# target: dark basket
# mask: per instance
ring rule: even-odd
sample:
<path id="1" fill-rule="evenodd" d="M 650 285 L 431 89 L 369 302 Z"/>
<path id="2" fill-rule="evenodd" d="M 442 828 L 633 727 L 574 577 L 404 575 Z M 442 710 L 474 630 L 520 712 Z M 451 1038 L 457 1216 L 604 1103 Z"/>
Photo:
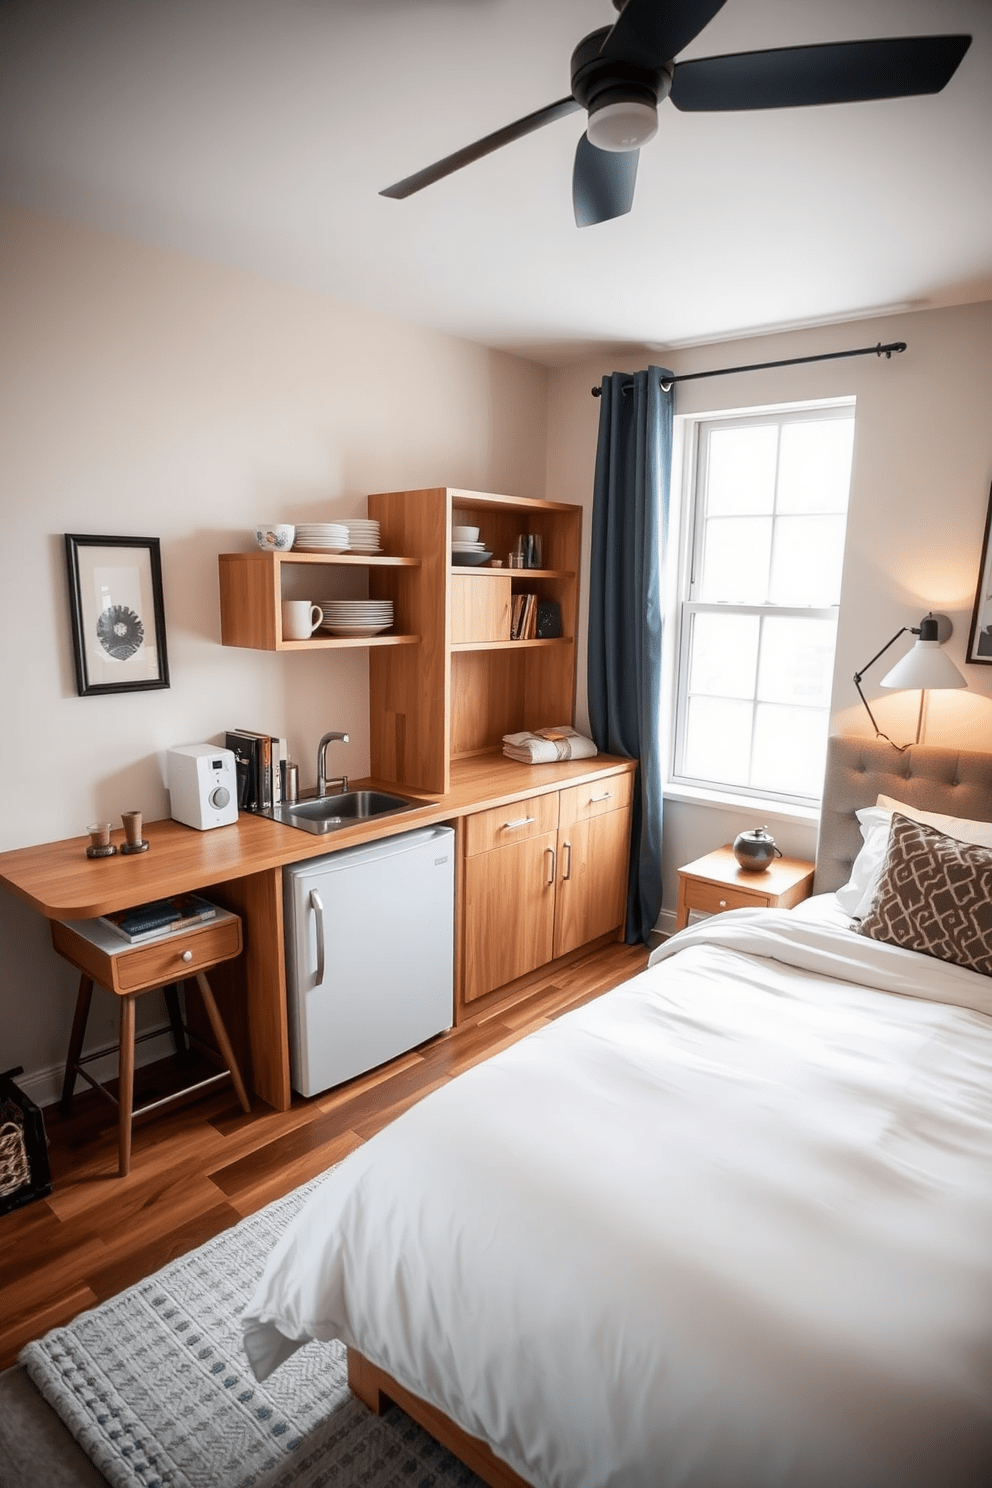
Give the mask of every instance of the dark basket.
<path id="1" fill-rule="evenodd" d="M 21 1066 L 0 1074 L 0 1131 L 6 1131 L 9 1126 L 20 1127 L 20 1136 L 7 1132 L 8 1151 L 14 1150 L 13 1161 L 0 1163 L 0 1186 L 8 1190 L 0 1194 L 0 1215 L 52 1193 L 52 1186 L 48 1157 L 48 1144 L 42 1112 L 15 1084 L 12 1076 L 22 1073 Z M 25 1169 L 23 1178 L 13 1189 L 8 1186 L 12 1179 L 16 1180 L 19 1167 Z"/>

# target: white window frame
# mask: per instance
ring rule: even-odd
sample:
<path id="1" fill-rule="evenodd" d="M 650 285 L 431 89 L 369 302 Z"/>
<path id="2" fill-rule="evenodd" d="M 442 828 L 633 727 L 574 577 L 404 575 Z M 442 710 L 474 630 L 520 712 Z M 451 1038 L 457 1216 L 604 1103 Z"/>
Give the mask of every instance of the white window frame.
<path id="1" fill-rule="evenodd" d="M 802 796 L 730 782 L 720 782 L 691 776 L 680 769 L 686 717 L 689 640 L 692 614 L 717 609 L 722 613 L 796 615 L 812 618 L 837 618 L 838 604 L 826 607 L 720 604 L 695 600 L 693 593 L 700 562 L 704 523 L 698 501 L 701 450 L 707 429 L 745 427 L 762 422 L 786 423 L 857 416 L 854 396 L 713 412 L 682 417 L 680 501 L 678 531 L 671 534 L 679 546 L 677 582 L 668 617 L 673 642 L 667 649 L 667 681 L 664 690 L 665 717 L 669 720 L 669 761 L 666 796 L 725 804 L 765 802 L 771 813 L 785 817 L 817 818 L 820 807 L 820 797 Z"/>

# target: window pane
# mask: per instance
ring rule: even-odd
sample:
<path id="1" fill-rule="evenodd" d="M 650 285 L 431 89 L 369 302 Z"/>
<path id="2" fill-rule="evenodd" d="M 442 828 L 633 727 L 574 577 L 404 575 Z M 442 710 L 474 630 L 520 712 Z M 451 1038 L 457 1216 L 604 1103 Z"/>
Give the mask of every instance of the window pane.
<path id="1" fill-rule="evenodd" d="M 691 637 L 691 656 L 689 674 L 689 693 L 732 698 L 754 698 L 760 622 L 758 616 L 724 615 L 697 613 L 693 618 Z"/>
<path id="2" fill-rule="evenodd" d="M 719 783 L 744 785 L 748 783 L 752 718 L 752 704 L 701 697 L 693 697 L 688 700 L 683 768 L 685 773 L 693 778 Z"/>
<path id="3" fill-rule="evenodd" d="M 767 599 L 772 527 L 771 517 L 719 518 L 707 521 L 705 530 L 699 598 L 705 602 L 764 603 Z"/>
<path id="4" fill-rule="evenodd" d="M 711 431 L 708 441 L 707 512 L 712 515 L 731 515 L 771 513 L 774 503 L 778 432 L 776 425 L 760 425 L 748 428 L 720 429 Z"/>
<path id="5" fill-rule="evenodd" d="M 828 717 L 826 710 L 799 708 L 760 703 L 756 707 L 751 785 L 774 793 L 818 798 L 822 794 Z"/>
<path id="6" fill-rule="evenodd" d="M 854 430 L 854 418 L 784 424 L 782 432 L 777 509 L 781 512 L 843 512 L 847 509 Z"/>
<path id="7" fill-rule="evenodd" d="M 800 516 L 778 517 L 775 522 L 770 580 L 768 598 L 773 603 L 793 606 L 804 605 L 823 608 L 839 602 L 846 520 L 844 515 L 832 516 Z"/>
<path id="8" fill-rule="evenodd" d="M 836 620 L 768 616 L 763 620 L 757 695 L 764 702 L 787 703 L 825 709 L 829 707 L 836 633 Z"/>

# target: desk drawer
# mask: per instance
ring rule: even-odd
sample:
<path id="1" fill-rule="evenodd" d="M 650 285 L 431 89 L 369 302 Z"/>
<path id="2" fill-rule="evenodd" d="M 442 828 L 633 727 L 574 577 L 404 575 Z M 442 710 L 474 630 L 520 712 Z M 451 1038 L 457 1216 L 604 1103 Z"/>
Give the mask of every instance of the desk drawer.
<path id="1" fill-rule="evenodd" d="M 128 950 L 113 958 L 116 977 L 116 990 L 131 992 L 143 987 L 152 987 L 189 977 L 239 953 L 241 948 L 241 927 L 239 918 L 232 917 L 217 924 L 175 935 Z"/>
<path id="2" fill-rule="evenodd" d="M 474 814 L 466 818 L 466 857 L 555 831 L 558 826 L 559 796 L 557 790 L 513 802 L 505 806 Z"/>

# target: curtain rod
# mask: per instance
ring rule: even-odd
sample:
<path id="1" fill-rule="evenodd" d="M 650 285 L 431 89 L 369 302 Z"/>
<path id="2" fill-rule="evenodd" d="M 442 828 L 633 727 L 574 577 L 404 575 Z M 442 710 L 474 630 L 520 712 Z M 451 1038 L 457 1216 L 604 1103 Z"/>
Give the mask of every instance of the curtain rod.
<path id="1" fill-rule="evenodd" d="M 661 386 L 666 392 L 675 383 L 703 378 L 769 369 L 873 354 L 879 357 L 884 356 L 890 360 L 893 352 L 900 353 L 907 349 L 907 342 L 897 342 L 884 345 L 879 342 L 876 346 L 747 365 L 714 369 L 689 374 L 673 375 L 669 378 L 661 379 Z M 601 386 L 595 386 L 590 391 L 595 398 L 601 396 Z M 622 391 L 626 393 L 633 383 L 622 384 Z"/>

